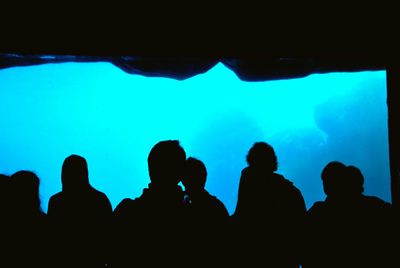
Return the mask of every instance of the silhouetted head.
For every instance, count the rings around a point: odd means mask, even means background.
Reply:
[[[343,163],[336,161],[332,161],[327,164],[322,171],[321,176],[323,184],[324,191],[327,196],[331,198],[342,198],[346,196],[347,186],[347,167]]]
[[[157,143],[151,150],[148,157],[148,166],[149,174],[151,182],[155,185],[164,186],[170,186],[177,185],[181,179],[183,174],[186,158],[186,154],[184,150],[180,145],[179,140],[166,140]]]
[[[207,175],[207,171],[205,166],[203,162],[195,158],[191,157],[189,157],[186,161],[185,167],[185,171],[184,175],[182,179],[182,183],[187,191],[190,193],[190,192],[194,192],[203,190],[205,187]]]
[[[16,213],[21,212],[37,212],[41,211],[40,205],[39,188],[39,179],[36,174],[30,171],[18,171],[11,176],[11,183],[10,183],[12,195],[11,194],[13,210],[14,208]]]
[[[271,173],[276,171],[278,166],[277,162],[277,158],[274,150],[272,146],[264,142],[256,142],[249,151],[246,158],[247,162],[250,167],[254,167],[258,169],[261,169],[266,170]]]
[[[76,155],[71,155],[65,159],[62,166],[62,172],[61,177],[63,190],[77,190],[89,187],[88,170],[87,161],[83,157]]]
[[[350,191],[356,195],[360,195],[363,193],[364,189],[364,177],[360,169],[354,166],[351,165],[347,167],[348,182],[348,186],[349,190]]]

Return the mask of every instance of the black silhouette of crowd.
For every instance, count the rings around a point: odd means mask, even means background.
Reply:
[[[148,156],[149,185],[136,199],[125,198],[113,209],[106,195],[92,187],[89,181],[88,164],[83,156],[71,155],[64,159],[61,175],[62,190],[50,198],[47,215],[41,210],[39,194],[39,179],[32,171],[19,171],[10,176],[0,175],[1,236],[1,248],[0,267],[216,267],[276,267],[281,268],[312,267],[400,267],[395,246],[399,237],[395,208],[378,197],[363,195],[364,177],[359,168],[336,161],[329,162],[321,172],[322,185],[326,196],[325,200],[316,202],[307,211],[301,191],[289,180],[277,173],[278,163],[273,147],[265,142],[255,142],[249,151],[246,158],[248,165],[241,171],[237,203],[234,213],[230,215],[222,202],[206,190],[207,168],[201,160],[187,156],[185,151],[177,140],[163,140],[154,145]]]

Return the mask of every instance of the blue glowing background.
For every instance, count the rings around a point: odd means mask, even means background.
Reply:
[[[230,70],[220,63],[208,72],[183,81],[165,78],[152,78],[128,74],[109,63],[62,63],[4,69],[0,71],[0,173],[10,174],[22,169],[35,171],[41,180],[40,192],[43,208],[46,212],[49,197],[61,190],[61,168],[64,158],[72,154],[82,155],[88,161],[90,182],[96,188],[107,194],[114,208],[125,197],[137,198],[148,183],[147,156],[151,148],[156,142],[166,139],[179,139],[187,154],[201,159],[206,165],[208,170],[207,190],[224,202],[230,214],[234,212],[241,169],[246,166],[245,159],[246,153],[255,141],[263,140],[275,147],[279,163],[278,172],[291,179],[302,192],[308,208],[315,202],[325,198],[320,177],[321,170],[329,161],[336,160],[358,166],[365,175],[365,193],[390,201],[386,88],[386,71],[376,71],[345,73],[315,74],[304,78],[261,82],[243,82]]]

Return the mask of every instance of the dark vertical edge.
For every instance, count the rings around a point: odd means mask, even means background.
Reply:
[[[390,165],[391,187],[392,204],[397,208],[400,208],[400,130],[399,126],[400,114],[400,65],[392,64],[387,67],[387,94],[388,116],[388,121],[389,149]]]

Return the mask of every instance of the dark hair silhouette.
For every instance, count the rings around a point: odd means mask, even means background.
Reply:
[[[323,181],[324,182],[332,178],[335,179],[340,179],[341,176],[343,176],[346,168],[346,166],[342,163],[338,161],[331,161],[324,167],[321,173],[321,178]]]
[[[11,176],[11,180],[13,209],[17,214],[24,213],[42,213],[39,194],[39,179],[36,174],[30,171],[18,171]]]
[[[363,193],[364,189],[363,185],[364,183],[364,176],[358,168],[354,166],[347,166],[340,162],[336,161],[332,161],[327,164],[322,171],[321,176],[325,193],[327,197],[333,200],[344,200],[358,198]]]
[[[247,155],[246,160],[249,166],[257,168],[260,168],[268,170],[272,172],[276,171],[278,167],[276,154],[272,146],[264,142],[256,142],[249,151]]]
[[[62,166],[62,171],[61,176],[63,191],[73,190],[74,191],[85,188],[89,187],[88,170],[87,164],[86,160],[82,157],[77,155],[71,155],[65,159]]]
[[[354,195],[359,195],[363,193],[364,191],[364,177],[360,169],[354,166],[351,166],[351,165],[347,167],[347,175],[349,179],[348,188],[349,186],[350,191],[354,193]]]
[[[151,182],[155,184],[170,185],[176,185],[180,180],[182,176],[186,154],[182,147],[180,146],[179,141],[175,140],[165,140],[157,143],[151,150],[148,157],[148,168]]]
[[[324,168],[321,173],[321,177],[323,184],[323,188],[326,195],[331,198],[339,198],[343,197],[344,193],[347,189],[346,184],[347,183],[346,178],[347,178],[346,171],[346,167],[343,163],[336,161],[332,161],[327,164]]]
[[[190,157],[186,160],[185,171],[185,176],[183,176],[182,181],[183,184],[186,190],[190,192],[190,191],[203,190],[205,187],[207,175],[207,171],[205,166],[203,162],[195,158],[191,157]]]

